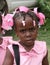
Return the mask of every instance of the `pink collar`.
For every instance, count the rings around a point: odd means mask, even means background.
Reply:
[[[32,49],[31,49],[29,53],[34,51],[35,53],[40,54],[44,52],[46,50],[47,50],[46,46],[46,42],[44,41],[37,41],[36,39],[35,44]],[[25,47],[21,46],[17,41],[17,45],[18,43],[20,47],[18,48],[20,48],[20,52],[25,52],[23,53],[28,52],[23,48]]]

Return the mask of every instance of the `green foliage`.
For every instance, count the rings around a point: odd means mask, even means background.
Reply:
[[[45,24],[40,28],[44,30],[45,28],[46,31],[50,30],[50,19],[48,18],[46,18],[46,20]]]
[[[46,16],[47,17],[49,17],[50,19],[50,13],[49,15],[50,11],[50,1],[46,0],[38,0],[37,6],[39,7],[40,11],[44,13]]]

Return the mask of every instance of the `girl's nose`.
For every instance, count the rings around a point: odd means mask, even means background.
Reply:
[[[32,35],[31,34],[28,30],[26,33],[26,37],[27,35],[28,37]]]

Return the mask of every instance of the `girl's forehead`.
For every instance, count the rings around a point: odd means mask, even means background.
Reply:
[[[27,16],[24,18],[22,17],[17,19],[16,22],[17,24],[18,22],[21,23],[24,21],[25,24],[30,23],[34,22],[33,21],[33,19],[31,17]]]
[[[30,17],[25,18],[25,20],[22,19],[20,19],[16,21],[16,26],[17,26],[17,28],[28,28],[33,26],[33,27],[36,27],[36,23],[35,23],[35,26],[34,26],[34,20]],[[24,21],[24,23],[22,21]],[[25,25],[22,25],[25,24]]]
[[[20,16],[15,19],[15,25],[17,28],[20,27],[26,27],[35,26],[36,25],[36,21],[33,19],[36,19],[28,15],[24,15],[26,16]]]
[[[29,25],[33,23],[33,21],[31,17],[26,17],[25,20],[22,18],[16,20],[16,23],[17,25],[21,25],[25,24],[26,25],[24,26]]]

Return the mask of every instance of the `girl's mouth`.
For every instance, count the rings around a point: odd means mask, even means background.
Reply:
[[[33,39],[26,39],[26,41],[33,41]]]

